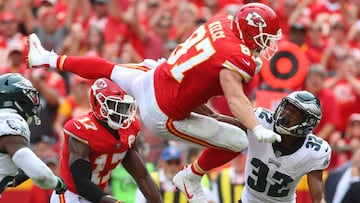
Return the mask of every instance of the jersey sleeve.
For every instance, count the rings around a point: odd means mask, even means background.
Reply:
[[[313,148],[314,159],[311,163],[311,167],[309,171],[319,170],[323,170],[327,168],[329,166],[331,158],[331,152],[332,150],[328,142],[319,137],[317,137],[314,135],[310,135],[307,139],[306,143],[305,143],[307,148]],[[316,146],[320,146],[319,148]]]
[[[227,58],[228,59],[224,61],[223,66],[224,67],[235,72],[241,76],[246,82],[249,82],[253,77],[255,72],[255,68],[256,66],[254,61],[251,57],[241,53],[233,55],[232,56]],[[239,46],[239,50],[240,48],[242,46]]]
[[[0,117],[0,137],[4,135],[20,135],[26,138],[29,143],[30,141],[30,132],[29,127],[26,121],[19,115],[15,113],[2,113]]]
[[[86,138],[88,133],[86,129],[82,123],[74,119],[72,119],[65,123],[64,128],[64,133],[72,137],[85,144],[89,144],[88,140]]]
[[[266,108],[258,107],[259,108],[255,108],[254,111],[255,116],[261,125],[262,125],[266,128],[271,130],[273,129],[274,121],[273,116],[273,112],[270,110]]]

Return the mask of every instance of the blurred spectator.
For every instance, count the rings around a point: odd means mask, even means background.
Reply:
[[[299,4],[298,0],[281,0],[277,1],[274,1],[276,5],[273,6],[275,6],[274,10],[278,13],[280,20],[281,26],[284,37],[288,36],[288,35],[290,31],[290,25],[292,25],[296,22],[297,22],[300,17],[296,16],[297,17],[293,17],[295,9],[297,8],[297,5],[302,5],[300,4]],[[289,20],[293,18],[293,20],[291,21]],[[300,13],[299,16],[301,16]],[[307,0],[303,0],[305,1]]]
[[[24,43],[26,42],[26,38],[23,34],[19,32],[19,25],[20,25],[19,21],[12,12],[7,12],[7,11],[0,14],[0,34],[1,32],[0,39],[0,67],[2,67],[8,65],[8,54],[9,52],[8,47],[10,42],[14,41],[18,41]]]
[[[332,32],[331,29],[331,24],[335,22],[342,22],[344,27],[347,29],[350,24],[353,23],[354,17],[356,18],[351,10],[350,5],[348,1],[338,0],[323,0],[319,1],[315,1],[311,6],[310,4],[310,15],[312,22],[316,22],[320,24],[322,27],[322,33],[324,37],[328,37],[328,35]]]
[[[288,35],[288,39],[289,41],[294,43],[298,45],[302,50],[302,51],[306,52],[305,43],[306,36],[307,32],[307,28],[305,24],[301,22],[296,22],[290,26],[289,34]]]
[[[61,100],[66,96],[66,84],[64,78],[58,73],[54,71],[45,69],[36,69],[31,72],[30,80],[34,86],[39,92],[41,108],[40,117],[42,121],[41,125],[38,126],[33,123],[30,125],[31,133],[32,131],[31,143],[36,143],[39,139],[42,134],[48,135],[56,139],[56,135],[53,126],[57,111],[59,105]]]
[[[69,32],[65,38],[62,45],[60,52],[66,55],[80,55],[80,51],[84,43],[84,41],[88,39],[86,36],[82,27],[79,23],[75,23],[71,25]]]
[[[171,41],[170,40],[170,32],[173,27],[174,22],[172,14],[170,10],[168,9],[161,9],[152,16],[150,22],[150,30],[148,31],[143,31],[147,32],[145,46],[146,44],[146,53],[145,58],[156,59],[154,60],[161,58],[165,56],[165,45],[169,42],[173,42]],[[169,47],[167,48],[172,48],[173,51],[174,47]]]
[[[315,22],[311,22],[308,29],[307,33],[307,37],[305,43],[307,48],[306,50],[306,54],[308,59],[310,63],[320,63],[322,59],[323,55],[324,52],[327,46],[327,42],[326,38],[323,38],[321,32],[321,26],[320,24]]]
[[[105,27],[107,23],[109,15],[109,1],[107,0],[94,0],[93,3],[93,7],[92,11],[93,11],[90,15],[88,21],[88,27],[95,27],[100,30],[103,31],[105,30]]]
[[[351,158],[351,154],[353,150],[360,147],[360,113],[352,113],[347,124],[346,130],[344,134],[342,134],[339,132],[333,133],[331,141],[332,147],[339,155],[335,157],[331,157],[333,161],[337,161],[338,165],[343,164],[341,163],[345,162]]]
[[[86,79],[74,74],[72,74],[70,78],[70,92],[60,103],[56,115],[54,123],[54,129],[60,145],[61,146],[63,139],[63,125],[70,119],[87,113],[91,111],[90,104],[90,88],[93,80]]]
[[[357,188],[360,175],[360,148],[356,148],[353,153],[351,160],[345,163],[337,169],[330,171],[325,181],[326,201],[329,203],[354,203],[359,201],[348,201],[349,199],[353,198],[352,195],[357,196],[359,195],[359,191],[354,192],[355,186]],[[349,192],[356,193],[351,195]],[[346,200],[345,202],[342,200]]]
[[[28,1],[22,5],[24,14],[23,20],[25,28],[27,33],[31,33],[35,32],[42,39],[43,45],[47,49],[56,51],[60,51],[64,40],[68,33],[70,27],[73,22],[73,15],[70,13],[65,13],[66,17],[65,22],[61,25],[59,18],[55,9],[55,5],[47,5],[41,4],[34,15],[33,10],[32,12],[33,5],[31,1]],[[69,1],[68,8],[68,12],[73,10],[74,3],[70,3],[75,1]]]
[[[0,74],[9,73],[19,73],[28,78],[29,70],[26,66],[25,62],[24,61],[25,56],[24,55],[24,45],[22,41],[16,40],[12,40],[8,45],[8,61],[9,61],[8,65],[4,66],[0,68]]]
[[[360,19],[355,23],[353,24],[349,30],[347,35],[347,39],[349,43],[351,48],[351,52],[358,58],[360,58]]]
[[[198,27],[199,11],[198,6],[197,8],[195,4],[188,2],[185,2],[178,4],[177,11],[177,15],[175,19],[176,29],[176,33],[174,39],[178,42],[182,42],[189,37],[192,32]]]
[[[340,110],[338,102],[334,92],[330,90],[325,88],[323,84],[327,78],[327,74],[325,69],[322,65],[318,64],[313,64],[309,69],[304,84],[304,90],[306,90],[318,97],[321,103],[322,111],[322,117],[320,122],[318,126],[314,129],[314,133],[318,136],[329,142],[330,136],[338,127],[340,122],[342,122],[340,119]]]
[[[81,55],[98,57],[102,57],[103,52],[104,50],[105,44],[103,32],[99,29],[95,27],[90,27],[88,31],[87,30],[87,34],[85,37],[85,41],[83,46],[81,47],[79,55],[80,54]]]
[[[333,76],[339,67],[343,65],[342,62],[342,58],[343,60],[346,56],[346,55],[350,54],[350,49],[349,44],[346,38],[346,35],[345,28],[342,21],[336,21],[330,24],[330,32],[327,41],[328,41],[321,63],[325,66],[327,71],[330,76]]]
[[[204,5],[197,8],[201,9],[199,10],[199,14],[200,12],[198,22],[201,23],[205,22],[220,11],[220,7],[219,2],[220,4],[219,0],[203,0]],[[225,8],[228,5],[224,5]]]
[[[226,168],[219,172],[214,184],[212,188],[212,193],[214,193],[216,197],[217,201],[214,202],[221,203],[232,203],[237,202],[241,196],[242,191],[245,184],[245,177],[244,172],[246,160],[246,152],[241,153],[231,161],[231,167]]]
[[[151,30],[150,22],[153,17],[159,13],[159,11],[163,9],[164,5],[164,3],[163,1],[155,0],[143,0],[145,1],[140,1],[139,7],[136,9],[138,9],[139,17],[139,21],[145,28],[145,30]]]
[[[186,200],[185,196],[178,190],[176,188],[172,183],[172,179],[175,174],[180,170],[183,163],[182,160],[182,156],[181,152],[178,148],[169,146],[162,151],[161,158],[156,171],[151,173],[154,180],[160,188],[160,191],[162,195],[164,202],[174,202],[175,199],[179,199],[179,202],[187,201]],[[142,194],[140,190],[138,190],[136,195],[135,202],[138,203],[146,203],[146,200]]]
[[[330,78],[325,81],[325,87],[330,89],[334,92],[340,107],[341,115],[340,121],[342,120],[339,127],[340,132],[344,133],[346,128],[347,122],[351,114],[354,113],[360,112],[360,82],[359,77],[360,69],[359,64],[355,58],[351,55],[346,55],[341,61],[334,76]]]

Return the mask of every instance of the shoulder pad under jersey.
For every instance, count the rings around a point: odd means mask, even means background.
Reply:
[[[0,136],[7,135],[20,135],[24,137],[30,142],[30,132],[29,127],[26,121],[19,114],[12,112],[1,112],[0,117]]]

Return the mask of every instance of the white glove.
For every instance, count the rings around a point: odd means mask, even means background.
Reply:
[[[271,130],[269,130],[265,128],[261,125],[257,125],[252,131],[252,132],[257,140],[260,142],[268,143],[272,143],[276,141],[279,142],[281,142],[281,137],[280,135],[276,133]]]

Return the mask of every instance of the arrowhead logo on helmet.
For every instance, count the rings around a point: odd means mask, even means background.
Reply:
[[[248,24],[248,25],[256,27],[261,27],[259,28],[267,27],[267,24],[263,17],[261,15],[254,11],[255,12],[248,13],[245,19],[247,20]]]

